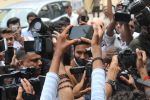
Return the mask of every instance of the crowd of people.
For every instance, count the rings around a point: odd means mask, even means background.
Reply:
[[[102,12],[105,17],[101,20],[98,12],[98,17],[89,18],[88,13],[83,7],[75,13],[73,12],[71,4],[66,5],[65,9],[66,13],[64,16],[57,21],[52,23],[51,22],[43,23],[40,19],[34,12],[30,12],[27,16],[27,19],[29,26],[21,30],[20,19],[16,17],[11,18],[6,22],[7,28],[1,30],[0,36],[2,40],[6,39],[7,47],[7,51],[0,51],[0,98],[3,100],[149,100],[150,96],[150,49],[150,24],[142,24],[135,18],[131,17],[129,21],[117,19],[114,12],[112,10],[112,0],[107,0],[107,5]],[[91,38],[82,37],[78,38],[70,39],[69,34],[74,26],[92,26],[93,31],[89,31],[85,34],[92,34]],[[42,23],[41,30],[33,31],[32,28],[35,21],[39,21]],[[93,9],[93,14],[95,17],[94,11],[99,9],[98,1],[93,1],[95,5]],[[116,7],[116,12],[121,9],[122,11],[124,5],[119,3]],[[38,43],[41,50],[37,50],[34,43]],[[146,2],[145,7],[150,9],[150,3]],[[144,18],[144,21],[150,21],[149,19]],[[21,74],[15,74],[18,70]],[[17,91],[13,87],[13,86],[17,87]],[[24,73],[20,70],[25,70],[25,73]],[[34,48],[31,48],[31,43]],[[17,94],[13,92],[11,91],[16,91]],[[150,11],[148,13],[150,17]],[[32,78],[34,78],[34,83],[32,79]],[[36,82],[41,84],[35,84]]]

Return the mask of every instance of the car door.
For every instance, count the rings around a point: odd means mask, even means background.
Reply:
[[[52,18],[50,9],[48,5],[48,4],[44,6],[43,6],[39,12],[38,16],[41,18],[47,18],[51,19]]]

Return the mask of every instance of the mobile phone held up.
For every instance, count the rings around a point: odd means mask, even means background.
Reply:
[[[8,49],[7,44],[7,42],[5,38],[1,38],[0,41],[0,52],[4,52]]]
[[[69,39],[75,39],[83,37],[85,38],[92,39],[93,34],[94,30],[92,26],[88,25],[82,25],[80,26],[73,26],[70,31],[69,34]]]

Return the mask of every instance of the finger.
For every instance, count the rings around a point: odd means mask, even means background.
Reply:
[[[91,40],[83,37],[81,37],[81,41],[88,43],[92,44],[91,43]]]
[[[22,100],[22,96],[23,90],[21,86],[20,85],[18,89],[18,93],[16,99],[17,100]]]
[[[86,76],[86,70],[85,70],[82,77],[81,81],[83,84]]]
[[[70,25],[68,26],[67,26],[61,34],[65,35],[68,31],[69,33],[69,30],[74,26]]]
[[[128,83],[128,79],[123,76],[120,76],[120,79],[125,82]]]
[[[26,83],[28,87],[31,87],[32,86],[29,81],[25,78],[23,79],[25,83]]]
[[[21,83],[24,89],[28,88],[27,87],[27,84],[25,83],[23,79],[21,79]]]
[[[137,47],[136,51],[137,57],[138,60],[142,60],[142,56],[141,52]]]
[[[112,62],[116,62],[114,63],[118,64],[118,56],[116,55],[115,54],[112,58]]]
[[[146,52],[145,51],[141,51],[142,53],[142,59],[144,64],[146,64],[147,60]]]
[[[81,41],[80,39],[75,39],[68,41],[67,47],[73,44]]]
[[[129,79],[133,79],[132,75],[129,75]]]

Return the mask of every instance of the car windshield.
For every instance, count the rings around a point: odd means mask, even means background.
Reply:
[[[26,17],[29,12],[34,12],[34,10],[33,9],[25,8],[21,9],[23,8],[20,8],[16,9],[0,9],[0,27],[4,28],[8,25],[6,25],[8,19],[12,17],[18,17],[20,20],[22,28],[23,27],[27,27],[28,25]]]

